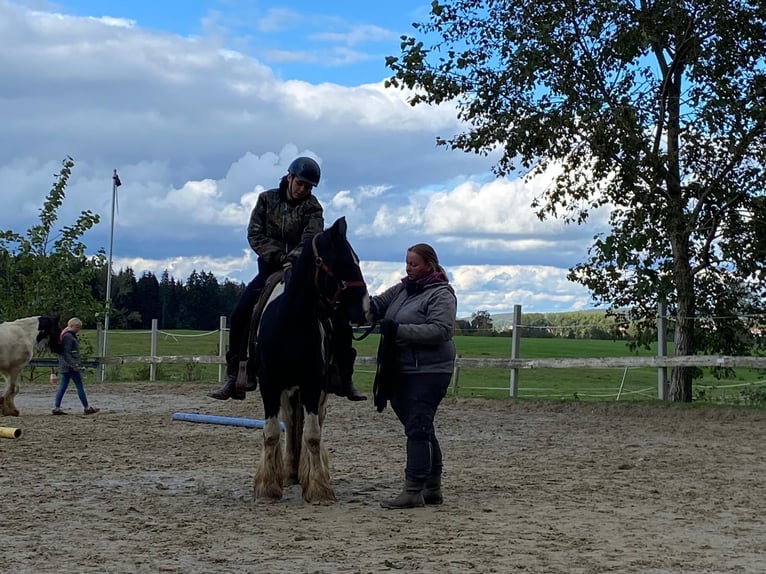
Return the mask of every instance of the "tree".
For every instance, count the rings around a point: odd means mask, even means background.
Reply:
[[[94,255],[86,255],[87,248],[80,238],[99,221],[99,216],[88,210],[81,212],[74,224],[57,229],[58,213],[65,198],[65,191],[74,163],[68,156],[62,163],[62,167],[39,212],[39,222],[27,230],[25,236],[10,230],[0,231],[0,318],[6,320],[41,314],[54,314],[66,319],[76,314],[86,322],[93,320],[103,309],[103,304],[94,298],[90,287],[107,260],[102,249]]]
[[[521,166],[530,178],[557,167],[559,175],[533,205],[540,218],[555,217],[581,225],[595,207],[611,206],[610,231],[596,236],[585,261],[570,269],[569,278],[588,287],[597,303],[607,305],[611,314],[628,308],[628,318],[640,325],[654,325],[657,300],[664,300],[675,317],[675,355],[695,354],[695,319],[713,315],[711,304],[734,285],[746,285],[763,309],[766,292],[763,230],[766,172],[766,15],[760,2],[725,0],[538,0],[434,0],[428,22],[414,25],[422,40],[403,36],[400,56],[386,58],[393,73],[388,85],[412,89],[411,105],[455,102],[466,131],[437,142],[452,148],[482,154],[498,149],[503,153],[495,168],[498,175],[508,175]],[[671,373],[670,399],[691,401],[692,370],[680,367]],[[725,345],[726,338],[711,336],[703,342],[709,352]],[[736,303],[725,311],[739,312]]]
[[[183,299],[180,306],[179,328],[212,330],[218,328],[219,318],[219,284],[212,272],[198,272],[194,269],[187,280]]]
[[[480,310],[472,313],[471,326],[479,335],[486,336],[494,335],[492,317],[488,311],[484,310]]]
[[[141,329],[150,329],[152,324],[152,319],[159,319],[161,312],[160,287],[156,276],[152,273],[148,272],[144,272],[136,283],[136,299],[137,309],[141,318]]]
[[[173,329],[177,327],[180,307],[183,296],[183,286],[170,276],[167,270],[164,270],[161,276],[160,283],[160,290],[161,312],[159,323],[160,328],[165,329]]]

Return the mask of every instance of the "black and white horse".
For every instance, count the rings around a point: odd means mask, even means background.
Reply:
[[[258,341],[250,353],[249,376],[255,376],[260,390],[265,412],[262,453],[254,478],[254,493],[256,498],[281,499],[284,485],[301,482],[303,499],[309,502],[330,502],[336,500],[330,481],[327,454],[322,437],[327,402],[329,340],[326,326],[330,314],[343,317],[351,323],[364,324],[369,310],[369,297],[356,254],[346,238],[347,225],[344,217],[340,218],[329,228],[304,242],[302,253],[294,265],[287,283],[276,287],[261,315],[259,323],[251,326],[251,341]],[[283,449],[279,421],[280,417],[284,423],[285,440]]]
[[[19,388],[18,380],[21,372],[34,356],[35,350],[43,348],[46,344],[52,352],[58,353],[60,349],[59,337],[61,332],[57,317],[43,316],[36,316],[19,319],[14,321],[0,323],[0,373],[6,378],[6,387],[4,392],[0,397],[0,415],[11,416],[19,416],[19,411],[15,408],[14,400]]]

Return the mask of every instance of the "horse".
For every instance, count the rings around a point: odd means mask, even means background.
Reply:
[[[247,371],[249,383],[257,385],[260,390],[264,411],[262,452],[254,477],[254,494],[256,499],[281,500],[284,486],[300,482],[304,501],[314,503],[329,503],[336,500],[330,481],[327,452],[322,439],[322,428],[325,418],[330,375],[329,354],[330,346],[329,319],[331,314],[353,324],[364,324],[368,316],[370,301],[358,258],[346,237],[347,226],[345,218],[341,217],[329,228],[305,240],[301,254],[291,269],[288,279],[274,288],[260,315],[251,321]],[[280,430],[280,417],[284,425],[284,452]]]
[[[18,379],[21,372],[33,357],[35,350],[42,349],[47,345],[51,352],[56,353],[60,351],[60,339],[61,330],[58,323],[58,317],[44,316],[34,316],[19,319],[14,321],[0,323],[0,373],[6,378],[6,387],[4,392],[0,397],[0,415],[9,416],[19,416],[19,411],[15,408],[14,400],[19,388]]]

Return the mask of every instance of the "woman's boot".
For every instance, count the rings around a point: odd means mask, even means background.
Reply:
[[[443,503],[443,497],[441,487],[441,475],[431,475],[425,480],[423,491],[423,497],[425,505],[439,505]]]
[[[405,484],[404,488],[400,494],[394,498],[381,502],[381,507],[389,509],[404,509],[408,508],[421,507],[425,505],[423,494],[424,481],[417,481],[405,480]]]

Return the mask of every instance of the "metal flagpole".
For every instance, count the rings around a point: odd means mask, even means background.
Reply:
[[[117,188],[122,184],[115,168],[113,171],[113,178],[111,212],[111,223],[107,274],[105,310],[104,329],[102,343],[102,359],[105,359],[107,354],[107,339],[109,328],[109,324],[111,299],[112,262],[116,198]],[[106,368],[106,364],[102,361],[101,368],[101,381],[105,381]]]

